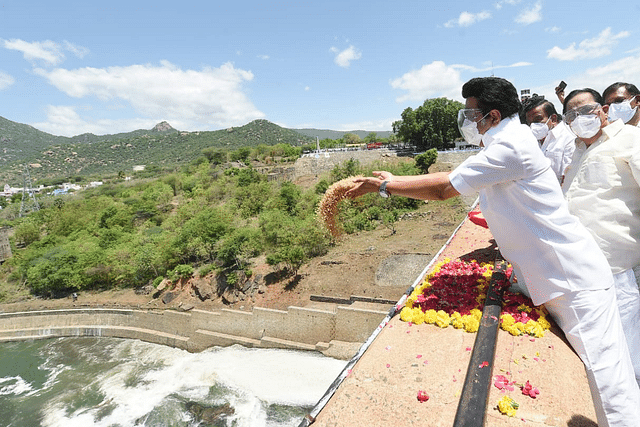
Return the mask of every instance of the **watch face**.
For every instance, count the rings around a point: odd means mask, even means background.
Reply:
[[[384,198],[388,198],[389,196],[389,194],[386,188],[387,184],[387,181],[385,181],[380,185],[379,192],[380,196]]]

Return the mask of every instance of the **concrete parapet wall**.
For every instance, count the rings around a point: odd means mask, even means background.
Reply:
[[[385,317],[387,313],[382,311],[362,309],[347,307],[337,307],[336,326],[336,335],[340,341],[355,342],[364,342]],[[352,326],[356,324],[360,326],[357,329]]]
[[[376,150],[335,151],[309,154],[298,159],[295,163],[295,177],[298,178],[303,176],[316,175],[331,171],[334,167],[348,160],[353,159],[364,165],[369,164],[375,161],[379,161],[386,157],[396,157],[396,153],[387,149],[378,149]]]
[[[386,315],[386,311],[365,310],[339,306],[335,312],[291,306],[287,311],[257,308],[250,312],[225,309],[218,311],[193,310],[188,312],[181,312],[170,310],[94,309],[85,308],[75,309],[39,311],[0,314],[0,342],[55,337],[93,336],[131,338],[179,348],[194,352],[201,351],[212,346],[223,346],[238,344],[250,347],[281,348],[327,351],[336,357],[335,352],[330,352],[331,342],[363,343]],[[342,354],[345,359],[353,354]]]

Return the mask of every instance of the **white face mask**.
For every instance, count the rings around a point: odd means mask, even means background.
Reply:
[[[586,115],[580,115],[573,120],[570,125],[571,130],[580,138],[591,138],[597,134],[601,127],[601,121],[599,116],[594,114],[590,114]]]
[[[479,133],[477,126],[478,122],[483,120],[490,113],[488,113],[478,121],[474,121],[464,118],[463,124],[459,124],[459,129],[466,142],[471,145],[479,146],[482,140],[482,134]]]
[[[632,119],[635,114],[637,110],[637,105],[635,108],[631,109],[631,99],[618,103],[614,103],[610,104],[608,112],[609,121],[613,122],[618,119],[622,119],[624,123],[628,123]]]
[[[549,119],[543,123],[532,123],[530,126],[531,130],[533,134],[536,138],[539,141],[544,139],[548,135],[549,129],[548,125],[547,124],[550,119],[550,117]]]

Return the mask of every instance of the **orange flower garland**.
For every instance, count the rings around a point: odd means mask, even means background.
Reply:
[[[490,264],[479,264],[475,261],[467,262],[448,258],[435,266],[421,285],[417,286],[407,300],[400,314],[401,320],[417,324],[428,323],[444,328],[450,325],[457,329],[463,329],[468,332],[476,332],[479,326],[488,285],[494,269]],[[521,294],[517,294],[505,289],[501,320],[501,328],[515,336],[526,334],[536,337],[542,337],[550,325],[546,318],[546,311],[541,307],[534,307],[530,299]]]

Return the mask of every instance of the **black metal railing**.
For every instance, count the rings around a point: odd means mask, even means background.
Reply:
[[[484,425],[493,369],[497,338],[502,307],[502,284],[506,279],[506,272],[507,264],[498,254],[486,299],[480,324],[475,341],[456,415],[454,422],[454,427],[480,427]]]

